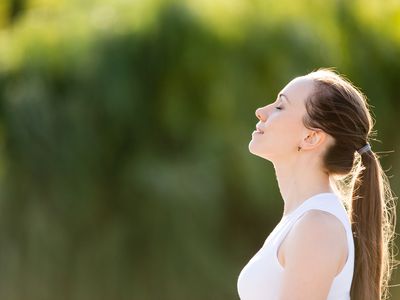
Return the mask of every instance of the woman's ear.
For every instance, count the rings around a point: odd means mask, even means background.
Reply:
[[[308,130],[307,134],[304,138],[301,145],[302,149],[306,150],[310,150],[316,148],[322,144],[323,144],[326,138],[326,133],[323,131],[319,129],[315,129],[313,130]]]

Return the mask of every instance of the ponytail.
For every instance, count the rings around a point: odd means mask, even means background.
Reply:
[[[380,164],[378,155],[371,151],[367,151],[360,155],[361,159],[356,166],[351,193],[351,204],[350,217],[354,239],[355,247],[355,260],[354,273],[351,290],[351,300],[384,300],[388,299],[388,290],[391,273],[395,263],[393,251],[395,233],[396,215],[394,198],[387,178]]]

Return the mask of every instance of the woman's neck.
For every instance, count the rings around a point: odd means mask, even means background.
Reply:
[[[329,179],[329,175],[323,171],[318,165],[309,162],[302,164],[300,160],[295,163],[297,164],[287,163],[274,164],[277,180],[281,195],[284,201],[284,216],[290,213],[305,201],[312,196],[321,193],[329,193],[333,192]]]

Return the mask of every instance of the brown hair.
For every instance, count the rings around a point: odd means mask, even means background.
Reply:
[[[353,279],[350,294],[352,300],[379,300],[386,299],[388,295],[388,285],[395,262],[393,252],[396,218],[395,199],[389,185],[389,181],[380,163],[378,154],[371,151],[367,151],[360,155],[356,151],[367,144],[377,133],[372,130],[373,122],[366,96],[347,79],[332,69],[322,68],[307,74],[306,77],[312,78],[314,85],[314,90],[311,96],[305,102],[307,112],[303,119],[304,124],[308,129],[319,128],[334,138],[334,143],[326,149],[323,159],[323,166],[333,182],[336,189],[341,195],[351,223],[355,247],[355,262]]]

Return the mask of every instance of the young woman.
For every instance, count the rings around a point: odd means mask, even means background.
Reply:
[[[241,300],[362,300],[385,300],[389,292],[387,288],[394,262],[392,250],[396,219],[395,202],[387,177],[381,167],[378,156],[371,148],[369,141],[375,133],[372,129],[373,123],[366,97],[349,80],[330,69],[320,69],[303,76],[295,78],[282,89],[275,102],[255,110],[259,120],[248,147],[251,153],[272,162],[275,170],[280,192],[284,201],[284,210],[282,218],[261,247],[239,274],[237,288]]]

